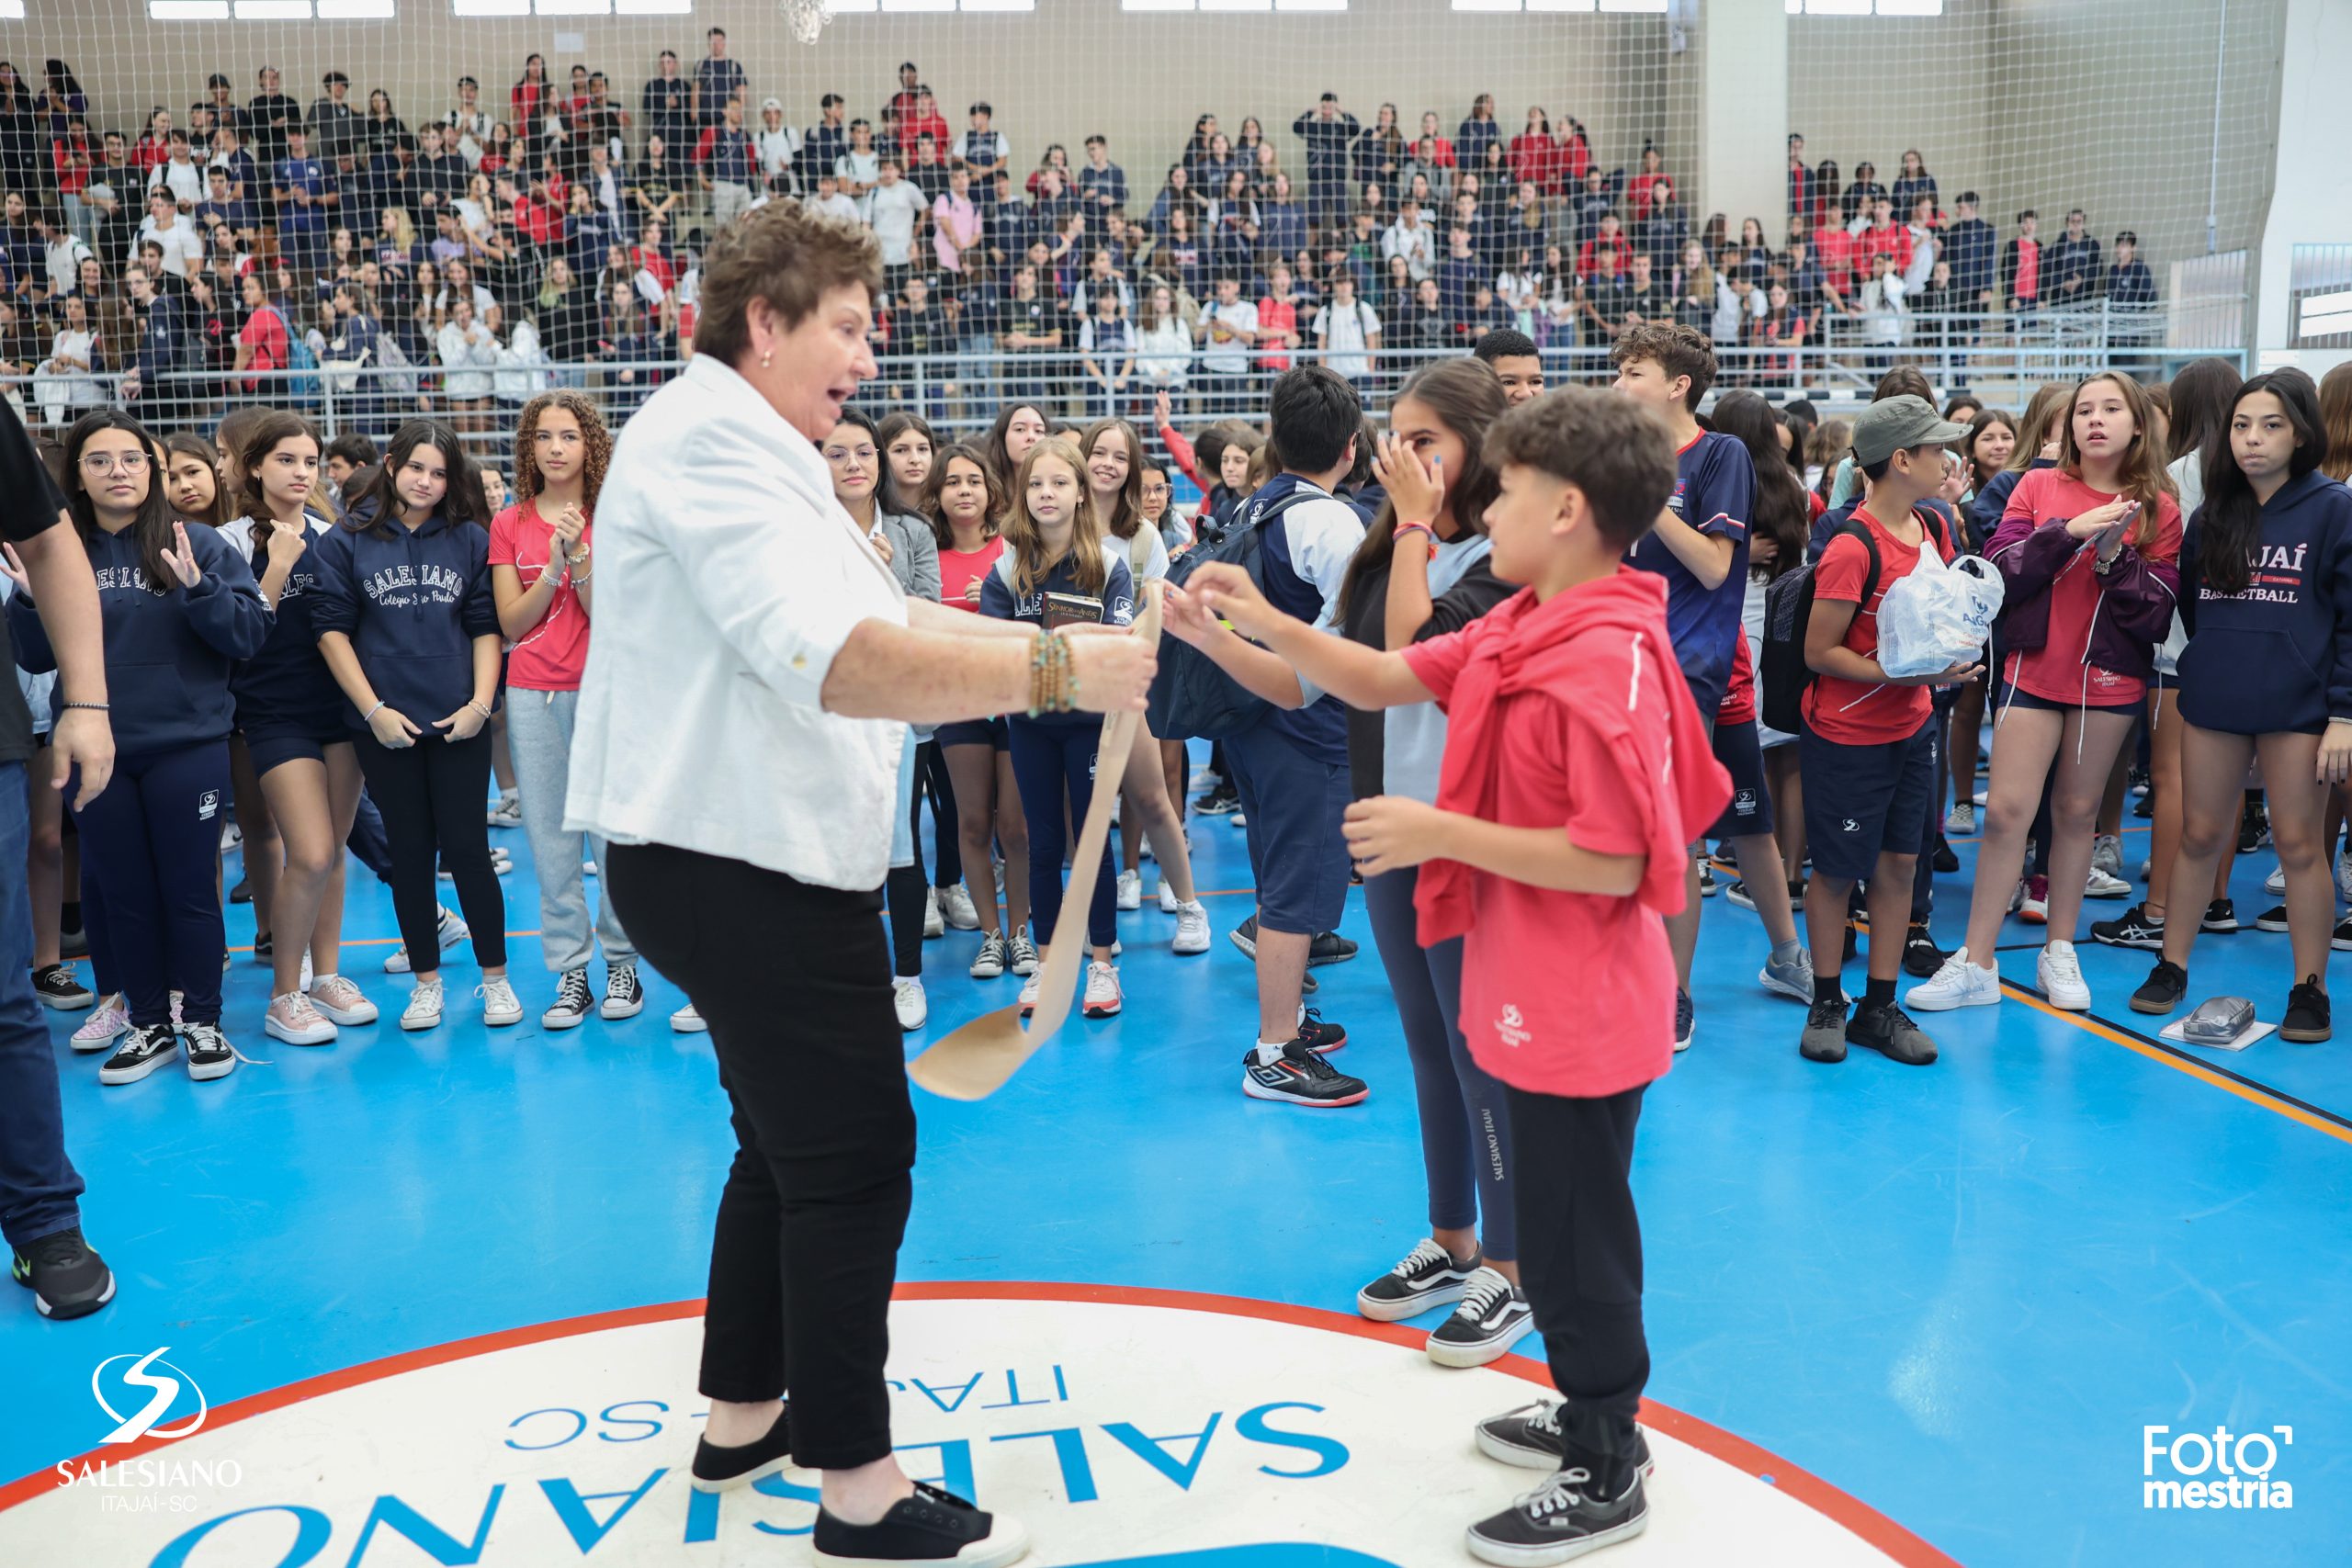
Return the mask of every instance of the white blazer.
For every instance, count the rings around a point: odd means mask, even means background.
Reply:
[[[904,626],[907,601],[896,579],[837,501],[821,454],[729,367],[697,354],[680,376],[655,392],[622,429],[595,513],[596,616],[576,714],[565,827],[628,844],[656,842],[751,863],[831,889],[876,890],[888,871],[899,754],[909,730],[903,721],[847,718],[822,711],[819,696],[831,661],[856,626],[869,618]]]

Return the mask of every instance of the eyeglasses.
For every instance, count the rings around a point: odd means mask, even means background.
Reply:
[[[88,474],[100,476],[118,471],[127,475],[145,472],[150,463],[146,452],[135,450],[119,454],[92,453],[85,455],[81,460],[81,468]]]

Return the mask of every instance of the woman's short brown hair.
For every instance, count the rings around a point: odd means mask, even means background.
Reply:
[[[880,290],[882,276],[878,243],[868,230],[807,211],[798,201],[786,199],[752,210],[723,229],[704,257],[699,314],[695,333],[695,349],[732,366],[749,349],[748,309],[754,299],[764,299],[789,330],[814,312],[824,295],[838,288],[861,284],[870,296]]]

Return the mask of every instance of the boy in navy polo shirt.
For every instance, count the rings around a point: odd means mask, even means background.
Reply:
[[[1710,728],[1730,682],[1735,652],[1743,636],[1741,615],[1747,581],[1754,468],[1745,447],[1736,437],[1702,430],[1694,412],[1716,374],[1716,362],[1707,337],[1686,324],[1645,323],[1624,330],[1611,352],[1615,390],[1645,406],[1665,422],[1676,449],[1678,476],[1673,494],[1656,524],[1625,557],[1630,565],[1667,579],[1668,630],[1687,682]],[[1687,1049],[1694,1028],[1689,984],[1699,930],[1700,892],[1694,858],[1683,908],[1667,919],[1679,985],[1676,1049]]]
[[[1840,1062],[1850,1042],[1906,1065],[1932,1065],[1938,1053],[1933,1040],[1894,1005],[1895,987],[1921,837],[1938,773],[1931,687],[1972,681],[1981,671],[1965,663],[1927,677],[1891,678],[1878,661],[1878,608],[1888,587],[1913,570],[1926,548],[1950,553],[1922,520],[1922,506],[1945,481],[1944,446],[1968,428],[1941,420],[1926,399],[1906,393],[1872,402],[1855,421],[1853,457],[1868,489],[1849,526],[1866,532],[1870,545],[1843,529],[1830,538],[1815,567],[1813,604],[1804,637],[1805,660],[1815,678],[1804,695],[1799,745],[1806,836],[1814,868],[1805,891],[1806,921],[1815,964],[1815,995],[1801,1040],[1801,1053],[1811,1061]],[[1871,924],[1865,998],[1849,1021],[1841,979],[1845,916],[1856,881],[1867,881]]]

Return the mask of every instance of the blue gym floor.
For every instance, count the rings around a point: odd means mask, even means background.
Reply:
[[[2352,1018],[2334,1044],[2262,1043],[2234,1057],[2157,1044],[2124,1002],[2151,957],[2082,944],[2098,1017],[2064,1019],[2015,994],[2001,1008],[1926,1019],[1943,1055],[1923,1071],[1860,1053],[1840,1067],[1808,1065],[1795,1052],[1802,1010],[1756,987],[1764,945],[1757,918],[1715,897],[1706,908],[1697,980],[1697,1044],[1650,1093],[1635,1173],[1645,1234],[1653,1398],[1781,1456],[1967,1564],[2344,1562],[2352,1533]],[[64,1041],[83,1014],[52,1014],[72,1153],[87,1181],[86,1230],[120,1276],[120,1298],[93,1319],[51,1325],[17,1292],[0,1293],[0,1359],[11,1418],[0,1426],[0,1484],[90,1451],[107,1427],[90,1398],[99,1359],[167,1345],[215,1404],[390,1355],[529,1325],[700,1297],[729,1136],[707,1038],[670,1032],[677,992],[655,976],[639,1019],[545,1034],[537,900],[523,834],[497,832],[517,864],[504,885],[523,1026],[482,1031],[468,948],[449,954],[450,1023],[416,1036],[394,1026],[408,981],[379,972],[395,937],[386,890],[354,864],[345,964],[386,1013],[327,1049],[290,1048],[261,1034],[267,974],[250,959],[251,909],[232,908],[227,1022],[252,1064],[220,1084],[193,1085],[177,1066],[111,1090]],[[1374,1086],[1362,1108],[1315,1114],[1244,1100],[1238,1062],[1251,1035],[1252,971],[1223,935],[1250,911],[1242,834],[1219,818],[1194,818],[1198,867],[1219,939],[1207,957],[1174,958],[1157,906],[1123,917],[1125,1016],[1071,1025],[1002,1094],[972,1106],[918,1097],[923,1143],[902,1280],[1063,1281],[1204,1292],[1337,1311],[1423,1233],[1422,1186],[1409,1075],[1359,895],[1344,924],[1363,956],[1319,971],[1318,1007],[1351,1032],[1338,1064]],[[2295,1430],[2272,1476],[2293,1485],[2292,1510],[2217,1514],[2143,1508],[2143,1427]],[[2275,1020],[2288,982],[2286,937],[2247,932],[2199,941],[2194,993],[2242,990]],[[1017,982],[966,978],[976,935],[926,944],[932,1036],[1012,997]],[[1959,874],[1939,879],[1936,932],[1958,941],[1973,845]],[[2234,892],[2242,919],[2266,908],[2267,852],[2241,858]],[[2004,974],[2030,987],[2036,931],[2011,922]],[[2127,873],[2147,853],[2144,822],[2125,836]]]

